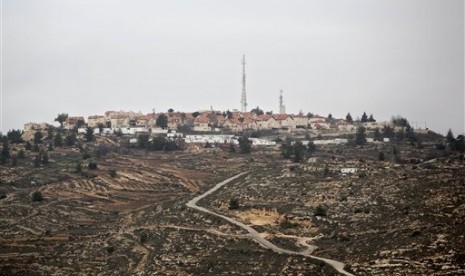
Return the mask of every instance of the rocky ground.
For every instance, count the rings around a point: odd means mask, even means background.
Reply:
[[[187,208],[186,202],[224,179],[243,171],[250,172],[200,201],[200,205],[248,224],[277,246],[294,251],[313,249],[313,255],[345,262],[347,270],[357,275],[456,275],[465,273],[465,179],[464,164],[452,158],[443,158],[420,164],[395,164],[387,153],[386,161],[377,161],[378,150],[390,151],[387,146],[344,147],[328,146],[318,150],[307,163],[295,164],[283,159],[277,149],[254,150],[251,154],[228,153],[218,149],[157,153],[134,150],[110,152],[104,156],[93,156],[82,160],[82,152],[63,148],[50,153],[51,164],[34,169],[30,158],[13,168],[3,167],[0,171],[0,233],[0,275],[7,275],[222,275],[338,275],[334,269],[322,262],[307,257],[273,253],[250,239],[246,231],[219,218]],[[401,155],[406,159],[431,155],[431,150],[399,145]],[[346,167],[357,168],[357,173],[343,176],[339,170]],[[45,199],[33,202],[30,196],[39,190]],[[98,170],[89,170],[86,165],[92,160],[98,164]],[[237,199],[239,208],[230,208],[230,199]],[[82,162],[82,173],[75,173],[77,162]]]
[[[317,246],[314,255],[335,259],[347,263],[347,269],[357,275],[457,275],[465,273],[464,255],[465,247],[465,177],[464,164],[451,158],[447,158],[423,164],[408,164],[400,165],[384,161],[376,161],[372,158],[356,159],[348,157],[360,155],[363,148],[346,149],[343,162],[338,157],[326,155],[330,150],[314,154],[318,162],[296,165],[280,160],[272,162],[267,157],[258,170],[254,168],[245,180],[234,187],[219,191],[216,197],[209,200],[208,205],[220,212],[241,218],[272,238],[281,237],[278,243],[294,251],[297,245],[295,236],[311,238],[311,243]],[[339,172],[342,167],[357,167],[359,172],[344,176]],[[233,197],[241,203],[238,210],[229,210],[227,203]]]

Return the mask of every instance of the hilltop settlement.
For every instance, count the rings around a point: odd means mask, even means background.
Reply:
[[[257,107],[250,112],[208,110],[188,113],[173,111],[146,114],[122,111],[110,111],[86,118],[59,113],[52,123],[27,123],[23,130],[11,130],[0,137],[0,275],[396,275],[465,275],[465,140],[463,135],[454,136],[451,130],[445,137],[430,130],[413,128],[406,118],[398,116],[381,123],[365,113],[353,120],[351,114],[342,119],[311,114],[265,113]]]

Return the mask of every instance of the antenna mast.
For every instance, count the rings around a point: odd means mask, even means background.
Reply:
[[[279,110],[280,114],[286,114],[286,110],[284,105],[283,102],[283,94],[282,96],[283,92],[281,88],[280,92],[279,103]]]
[[[241,106],[241,111],[243,112],[247,112],[247,108],[246,91],[246,83],[245,64],[245,55],[243,55],[242,64],[242,87]]]

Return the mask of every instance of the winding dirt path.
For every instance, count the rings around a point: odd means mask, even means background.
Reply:
[[[261,234],[251,227],[232,218],[216,213],[205,208],[197,205],[198,201],[215,192],[222,187],[228,183],[238,178],[247,173],[247,172],[242,173],[227,179],[217,184],[211,189],[187,202],[186,206],[193,209],[209,214],[219,217],[248,231],[251,238],[263,246],[272,250],[275,252],[284,254],[293,255],[299,255],[312,258],[318,260],[322,261],[333,267],[337,271],[342,274],[349,276],[354,276],[354,275],[344,270],[344,263],[329,259],[319,257],[311,255],[308,251],[300,252],[283,249],[275,245],[267,240],[263,238]]]

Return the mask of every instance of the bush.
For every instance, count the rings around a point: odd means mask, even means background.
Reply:
[[[145,243],[148,239],[148,235],[145,233],[141,233],[140,236],[140,241],[141,243]]]
[[[287,221],[285,221],[280,224],[281,228],[286,229],[291,229],[295,228],[299,226],[297,223],[292,223],[286,220]]]
[[[115,250],[114,246],[107,246],[106,249],[107,253],[112,254]]]
[[[385,159],[385,157],[384,152],[379,152],[378,156],[378,160],[380,161],[384,161]]]
[[[237,198],[232,198],[231,200],[230,198],[229,204],[229,208],[230,210],[234,210],[239,209],[239,202]]]
[[[240,153],[247,154],[251,153],[252,143],[247,137],[243,136],[238,139],[239,143],[239,145]]]
[[[115,178],[117,176],[117,172],[113,169],[109,170],[109,175],[113,178]]]
[[[76,164],[76,168],[75,172],[79,174],[80,173],[82,172],[82,167],[80,162]]]
[[[91,162],[88,164],[88,168],[92,170],[94,170],[98,169],[98,167],[97,163],[93,162]]]
[[[232,143],[230,143],[229,146],[229,152],[231,153],[235,153],[236,152],[236,148],[234,144]]]
[[[43,200],[43,197],[40,191],[35,191],[32,195],[32,201],[35,202],[39,202]]]
[[[317,216],[327,216],[327,211],[323,206],[319,205],[320,206],[317,206],[314,212],[314,215]]]

